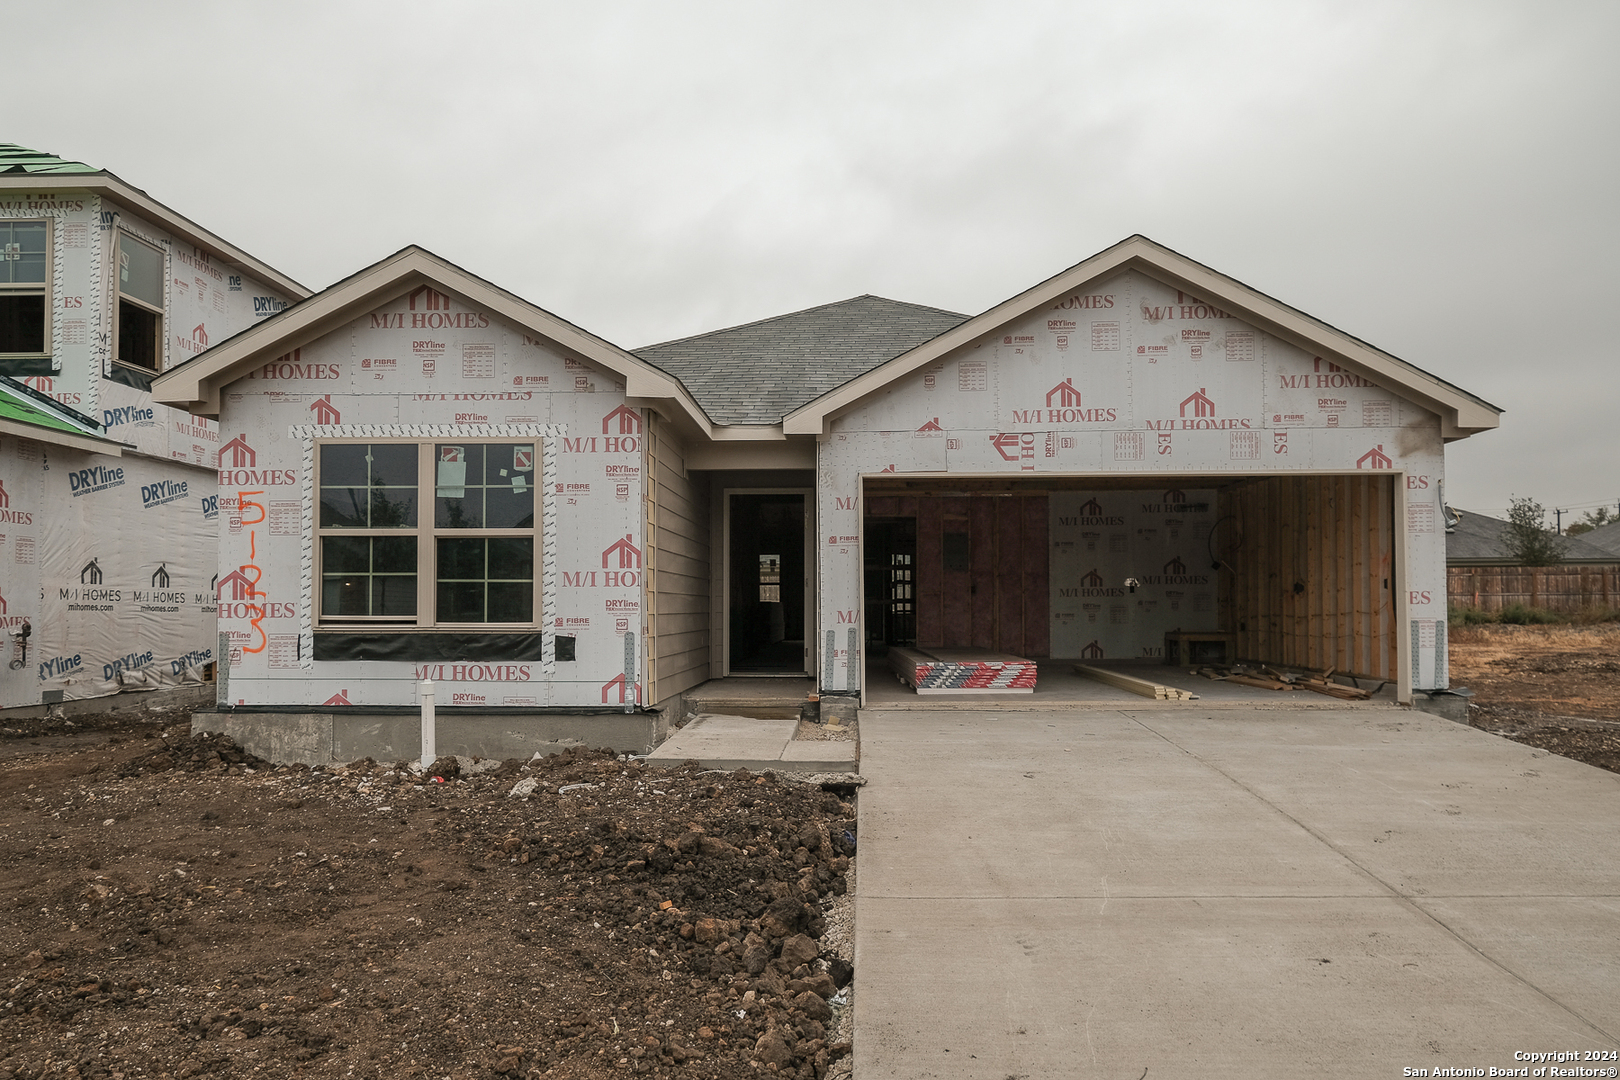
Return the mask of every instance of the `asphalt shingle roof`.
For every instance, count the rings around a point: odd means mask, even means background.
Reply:
[[[1588,545],[1602,550],[1620,559],[1620,522],[1614,522],[1599,527],[1580,535],[1578,539]]]
[[[1502,534],[1509,522],[1466,511],[1458,511],[1461,521],[1446,534],[1447,563],[1471,562],[1513,565],[1515,561],[1508,553]],[[1564,562],[1616,562],[1620,556],[1589,542],[1592,532],[1578,537],[1565,537]]]
[[[865,295],[855,298],[633,350],[636,356],[678,377],[716,424],[773,424],[798,407],[967,320],[967,315]]]

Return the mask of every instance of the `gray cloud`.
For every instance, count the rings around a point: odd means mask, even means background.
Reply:
[[[4,137],[104,166],[314,287],[325,285],[408,243],[417,243],[628,347],[867,292],[976,313],[1133,232],[1142,232],[1508,408],[1501,430],[1452,446],[1448,496],[1459,505],[1498,510],[1514,492],[1564,506],[1620,497],[1610,321],[1619,215],[1614,202],[1620,10],[1607,3],[900,3],[748,4],[283,4],[267,7],[72,3],[8,13],[8,32],[61,45],[12,53]]]

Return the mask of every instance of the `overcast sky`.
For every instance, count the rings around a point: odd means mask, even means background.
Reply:
[[[720,3],[66,3],[7,6],[7,52],[0,138],[104,167],[309,286],[320,288],[410,243],[420,244],[569,320],[629,348],[869,292],[975,314],[1133,233],[1142,233],[1449,380],[1507,410],[1500,429],[1450,447],[1447,500],[1460,507],[1501,513],[1514,493],[1562,507],[1620,504],[1620,375],[1616,368],[1620,129],[1620,3],[1593,2],[1282,2]]]

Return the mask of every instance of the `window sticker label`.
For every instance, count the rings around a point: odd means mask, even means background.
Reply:
[[[437,482],[437,496],[441,498],[465,498],[466,460],[463,446],[441,446]]]

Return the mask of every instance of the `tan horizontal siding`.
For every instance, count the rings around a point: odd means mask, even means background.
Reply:
[[[645,412],[646,524],[649,684],[649,702],[654,704],[707,680],[712,621],[710,612],[711,546],[708,484],[695,481],[685,470],[683,453],[668,424],[651,410]]]

